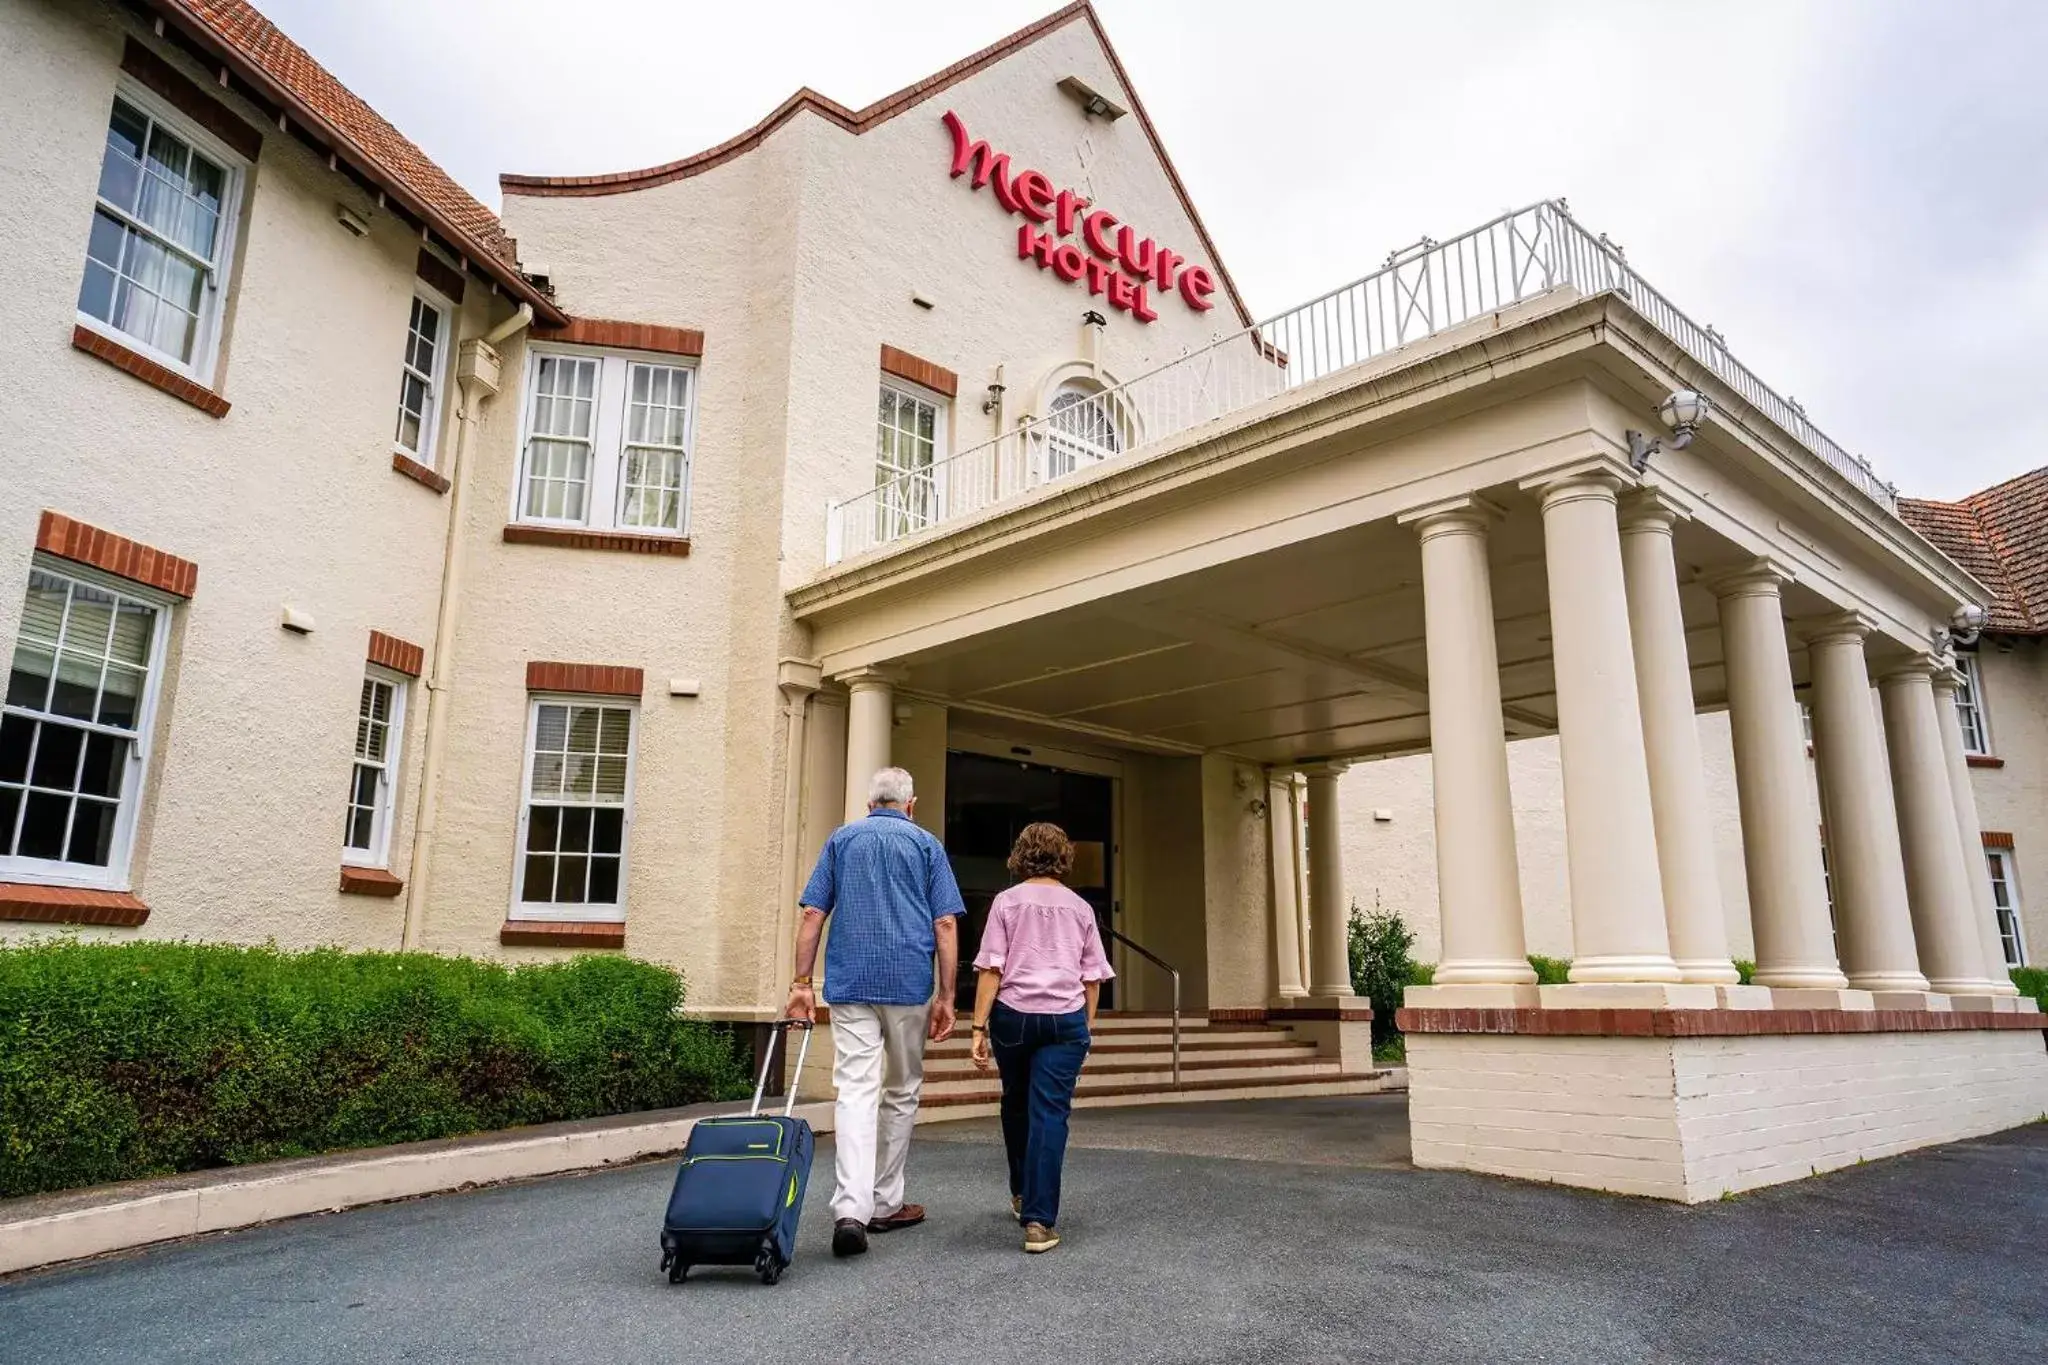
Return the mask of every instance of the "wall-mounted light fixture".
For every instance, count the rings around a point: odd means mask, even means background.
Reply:
[[[1099,327],[1107,327],[1107,317],[1098,311],[1091,309],[1084,312],[1083,325],[1091,325]]]
[[[1711,415],[1711,400],[1696,391],[1680,389],[1668,395],[1658,409],[1661,418],[1673,434],[1668,448],[1676,450],[1686,448],[1691,442],[1697,430]],[[1646,470],[1650,457],[1665,447],[1664,439],[1651,440],[1638,430],[1627,430],[1626,435],[1630,449],[1630,465],[1639,472]]]
[[[1947,657],[1956,645],[1968,646],[1976,643],[1988,619],[1988,612],[1982,605],[1965,603],[1958,606],[1952,614],[1949,626],[1936,628],[1931,632],[1936,654]]]
[[[984,414],[993,414],[1001,404],[1006,387],[1001,381],[995,381],[987,385],[987,395],[981,407]]]

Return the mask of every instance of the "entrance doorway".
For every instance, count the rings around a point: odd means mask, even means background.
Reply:
[[[949,751],[947,758],[945,844],[967,911],[962,921],[956,1006],[964,1010],[972,1007],[976,982],[972,966],[993,897],[1012,883],[1005,865],[1014,840],[1027,824],[1043,821],[1059,824],[1076,846],[1075,869],[1067,884],[1092,906],[1105,938],[1114,924],[1115,778],[971,752]],[[1102,1008],[1113,1006],[1115,981],[1103,985]]]

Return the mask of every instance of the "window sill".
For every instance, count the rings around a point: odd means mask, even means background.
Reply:
[[[135,350],[81,324],[75,324],[72,342],[74,348],[101,360],[162,391],[216,418],[224,418],[232,406],[224,397]]]
[[[451,481],[429,467],[395,451],[392,456],[392,467],[394,471],[416,482],[438,494],[446,494],[451,486]]]
[[[146,922],[150,912],[146,905],[130,893],[39,884],[0,882],[0,920],[95,925],[136,926]]]
[[[505,525],[502,539],[508,543],[546,545],[566,548],[677,556],[688,556],[691,542],[685,537],[611,531],[598,531],[519,524]]]
[[[569,921],[508,919],[501,926],[500,943],[509,946],[620,949],[624,947],[625,925],[623,921]]]
[[[1967,754],[1965,757],[1967,766],[1971,768],[1998,769],[2005,767],[2005,761],[2001,758],[1992,755],[1976,754]]]
[[[342,865],[340,872],[339,889],[341,893],[387,898],[397,897],[403,892],[404,882],[387,870],[369,867]]]

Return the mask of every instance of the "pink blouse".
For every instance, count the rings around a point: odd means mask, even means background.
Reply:
[[[1022,883],[999,893],[993,901],[974,964],[978,970],[993,969],[1003,973],[997,1000],[1016,1011],[1037,1014],[1067,1014],[1085,1007],[1084,983],[1108,980],[1115,976],[1105,956],[1093,908],[1080,896],[1063,885]]]

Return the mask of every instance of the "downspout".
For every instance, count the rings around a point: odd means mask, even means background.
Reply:
[[[496,347],[533,323],[532,305],[522,302],[517,312],[481,337],[461,343],[457,379],[462,397],[458,419],[433,650],[425,680],[428,703],[423,739],[423,765],[415,804],[414,827],[401,945],[406,950],[418,950],[422,941],[436,831],[438,796],[446,740],[455,630],[458,617],[464,560],[464,514],[470,476],[469,447],[485,401],[500,391],[501,361]]]

